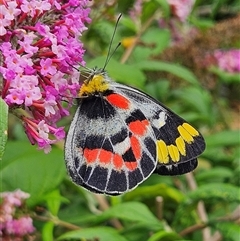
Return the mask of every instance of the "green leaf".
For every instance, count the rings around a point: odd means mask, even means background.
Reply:
[[[48,193],[42,197],[42,200],[46,201],[48,210],[54,215],[57,216],[58,214],[59,208],[60,210],[60,205],[63,203],[69,203],[69,201],[67,199],[60,195],[60,193],[59,189],[56,189],[49,193]]]
[[[186,218],[189,220],[191,217],[191,213],[193,209],[195,209],[197,203],[202,200],[203,201],[209,203],[207,204],[214,203],[218,203],[219,206],[220,204],[221,203],[230,204],[235,203],[239,203],[240,201],[240,193],[238,188],[237,187],[230,184],[218,183],[207,183],[209,184],[205,185],[199,187],[195,190],[187,194],[186,195],[186,200],[180,203],[177,210],[175,214],[175,218],[174,223],[175,225],[179,220],[183,220]]]
[[[179,235],[177,233],[166,231],[160,231],[156,233],[151,236],[147,241],[159,241],[163,240],[172,241],[180,240],[181,239]]]
[[[184,199],[184,195],[178,190],[165,184],[160,183],[160,184],[153,185],[149,186],[143,186],[139,187],[131,192],[127,193],[123,196],[123,198],[125,201],[134,200],[143,200],[147,198],[152,198],[157,196],[161,196],[165,199],[163,200],[173,201],[177,203],[179,203]]]
[[[194,208],[196,203],[201,200],[210,202],[214,203],[216,200],[223,202],[229,203],[234,202],[240,202],[240,194],[238,188],[234,186],[229,184],[219,183],[210,183],[207,185],[201,186],[197,189],[193,191],[188,194],[186,199],[184,202],[180,203],[179,207],[177,211],[176,219],[181,217],[183,214],[183,216],[187,213],[188,213]]]
[[[130,58],[129,59],[128,63],[133,63],[136,67],[136,63],[140,62],[144,59],[151,59],[153,55],[154,56],[158,56],[169,44],[170,40],[170,34],[169,30],[163,29],[161,30],[153,27],[148,29],[141,38],[141,42],[145,43],[141,45],[137,45],[134,49]],[[161,41],[158,40],[161,39]]]
[[[158,8],[158,4],[154,1],[144,1],[142,7],[142,11],[141,18],[143,23],[149,20],[149,18],[150,18],[154,15]]]
[[[138,69],[134,66],[133,65],[121,64],[113,59],[111,59],[106,68],[107,72],[108,72],[110,77],[113,78],[114,81],[118,81],[128,85],[132,85],[134,86],[142,89],[144,86],[145,80],[146,82],[145,76],[142,71]],[[98,66],[96,67],[103,67],[104,63],[105,63],[106,57],[102,56],[91,61],[88,61],[88,66],[91,68]]]
[[[211,66],[210,71],[213,73],[219,76],[221,81],[224,83],[228,84],[233,83],[240,83],[240,77],[239,73],[230,73],[222,70],[216,67],[212,67]]]
[[[171,12],[170,5],[166,0],[155,0],[161,7],[163,11],[164,17],[169,17],[170,15],[170,10]]]
[[[202,30],[206,30],[214,26],[214,21],[210,20],[211,19],[200,17],[202,18],[196,18],[195,16],[191,15],[190,18],[190,22],[198,28]]]
[[[122,232],[123,235],[129,240],[133,241],[144,240],[144,241],[148,239],[150,235],[150,234],[154,232],[151,227],[147,227],[144,223],[125,223],[124,228]],[[162,228],[160,229],[161,231],[162,229]],[[155,231],[159,231],[159,229],[158,230]]]
[[[59,237],[58,240],[65,240],[78,239],[76,240],[83,239],[91,240],[106,241],[128,241],[125,237],[121,236],[116,230],[116,229],[108,227],[95,227],[93,228],[86,228],[81,230],[71,231],[64,234]]]
[[[203,90],[202,88],[196,87],[184,87],[186,88],[176,91],[175,90],[175,95],[180,99],[186,104],[187,104],[197,111],[203,116],[207,119],[211,119],[212,112],[210,106],[211,108],[211,97],[208,92]]]
[[[96,34],[98,37],[98,41],[96,42],[104,42],[107,48],[104,48],[104,51],[108,51],[108,49],[110,42],[111,38],[112,38],[115,25],[109,21],[107,21],[103,19],[99,19],[94,25],[91,25],[91,26],[96,33],[94,35],[96,40]],[[112,46],[117,46],[118,41],[119,42],[120,37],[120,33],[121,32],[117,31],[115,32],[115,36],[113,40]],[[95,41],[95,46],[92,46],[92,48],[96,47],[96,43]]]
[[[1,181],[1,188],[5,191],[9,191],[14,190],[19,188],[24,191],[30,193],[30,197],[27,202],[31,205],[35,204],[41,200],[43,195],[56,188],[62,181],[66,174],[66,170],[63,157],[63,153],[61,150],[54,148],[49,154],[45,154],[41,151],[36,150],[36,146],[31,146],[29,142],[18,141],[12,142],[8,141],[6,148],[5,154],[3,160],[0,171]]]
[[[189,193],[188,198],[195,202],[202,200],[214,201],[214,198],[216,201],[216,199],[223,202],[229,202],[227,203],[234,202],[240,202],[240,196],[239,189],[236,187],[230,184],[218,183],[210,183],[207,185],[201,186],[196,189],[196,190]]]
[[[240,146],[240,134],[239,130],[228,130],[224,131],[209,135],[208,137],[207,135],[205,139],[208,147],[228,146],[236,145]]]
[[[224,182],[225,179],[229,179],[233,177],[233,173],[229,168],[223,167],[215,167],[215,168],[208,170],[204,170],[204,172],[198,173],[196,176],[197,183],[201,184],[202,183],[207,183],[220,182]]]
[[[155,230],[156,229],[162,228],[162,224],[161,223],[149,210],[144,204],[137,202],[125,202],[111,207],[102,214],[99,217],[105,220],[113,218],[118,218],[127,221],[133,221],[143,223],[147,226],[150,227]]]
[[[147,60],[149,61],[144,61],[136,63],[135,66],[139,69],[153,71],[163,71],[168,72],[172,74],[181,78],[187,82],[192,84],[195,85],[199,86],[199,83],[197,79],[193,73],[191,71],[184,67],[179,65],[165,62],[157,61],[153,61]]]
[[[124,26],[129,30],[133,31],[135,33],[137,29],[136,30],[136,25],[132,19],[128,16],[127,15],[123,15],[121,19],[121,26]]]
[[[221,233],[223,237],[223,240],[231,241],[235,241],[239,240],[240,236],[240,229],[238,224],[231,222],[218,222],[220,223],[216,223],[216,225],[214,225]]]
[[[206,143],[207,147],[205,151],[203,152],[202,156],[206,157],[205,158],[210,160],[218,165],[221,163],[219,162],[225,162],[232,163],[234,159],[234,156],[228,151],[224,149],[224,146],[208,146],[208,142],[207,145]]]
[[[2,98],[0,98],[0,131],[0,161],[2,160],[5,149],[6,144],[7,140],[8,121],[8,106]]]
[[[227,1],[225,0],[220,0],[216,1],[213,1],[211,5],[212,9],[211,14],[212,18],[215,18],[218,13],[219,13],[220,9],[220,8],[224,6],[224,3],[225,5]]]
[[[54,240],[53,234],[54,228],[54,223],[52,222],[48,222],[44,223],[42,230],[42,241],[50,241]]]
[[[170,32],[167,30],[161,30],[158,28],[149,28],[147,32],[142,36],[141,40],[144,41],[145,44],[151,46],[151,45],[155,47],[153,48],[148,47],[150,55],[157,55],[161,52],[167,47],[168,47],[170,40]],[[139,57],[140,60],[144,58]],[[160,40],[162,41],[159,41]]]
[[[170,82],[167,80],[159,80],[159,81],[148,83],[145,88],[146,92],[154,98],[162,101],[166,99],[168,97],[170,90],[169,91],[170,86]]]

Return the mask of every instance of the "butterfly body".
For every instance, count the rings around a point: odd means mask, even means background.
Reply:
[[[153,172],[162,175],[176,175],[186,173],[196,168],[197,164],[197,158],[203,151],[205,147],[205,143],[203,138],[200,133],[189,124],[150,96],[134,88],[114,82],[107,76],[106,72],[101,69],[94,69],[90,75],[84,82],[80,89],[79,94],[80,101],[68,133],[65,145],[65,160],[69,175],[74,182],[93,192],[114,195],[118,195],[124,193],[133,189],[149,177]]]

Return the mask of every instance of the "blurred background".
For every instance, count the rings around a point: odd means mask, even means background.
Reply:
[[[198,158],[199,162],[198,168],[192,173],[182,176],[170,177],[153,175],[133,191],[118,197],[96,195],[72,184],[66,173],[63,151],[63,142],[59,142],[48,155],[29,145],[20,121],[10,115],[9,122],[9,138],[1,167],[1,191],[11,191],[20,189],[31,195],[19,210],[28,213],[33,220],[35,231],[19,239],[12,238],[3,240],[44,240],[133,241],[170,241],[174,240],[215,241],[240,241],[240,210],[239,206],[240,148],[239,122],[240,100],[240,25],[239,2],[224,0],[213,1],[169,0],[142,0],[100,1],[89,1],[91,23],[87,25],[87,29],[81,37],[85,51],[84,59],[87,67],[103,67],[109,50],[109,46],[116,24],[117,17],[122,14],[111,48],[114,53],[106,68],[110,77],[118,82],[138,88],[152,96],[196,127],[205,138],[207,147],[204,153]],[[59,124],[68,128],[73,115],[61,120]],[[120,41],[122,45],[114,50]],[[72,107],[73,114],[77,106]]]

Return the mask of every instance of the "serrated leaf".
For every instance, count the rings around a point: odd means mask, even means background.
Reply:
[[[192,210],[196,207],[196,204],[200,201],[202,201],[215,204],[217,200],[218,206],[221,202],[227,204],[235,203],[239,203],[240,201],[240,195],[239,190],[237,187],[230,184],[220,183],[210,183],[208,184],[203,186],[197,187],[199,188],[191,192],[186,195],[186,200],[181,203],[180,204],[175,214],[175,217],[174,224],[176,224],[180,218],[183,221],[186,216],[188,221],[192,217],[188,214],[191,214]]]
[[[36,203],[41,200],[43,195],[57,187],[66,175],[66,169],[64,164],[63,153],[61,150],[54,148],[49,154],[45,154],[41,151],[36,150],[36,146],[31,146],[29,142],[18,141],[14,142],[8,142],[2,164],[0,168],[1,184],[2,191],[9,191],[14,190],[19,188],[24,191],[30,193],[30,197],[28,200],[28,204],[32,205]]]
[[[236,187],[230,184],[218,183],[210,183],[210,184],[198,187],[198,189],[189,193],[188,198],[192,200],[192,201],[207,200],[213,201],[214,199],[218,199],[219,201],[228,202],[240,202],[240,196],[239,189]]]
[[[109,45],[109,43],[113,35],[114,28],[114,24],[113,24],[109,21],[107,21],[103,19],[99,19],[92,27],[97,33],[97,34],[101,41],[105,42],[107,45],[108,47]],[[120,38],[120,32],[116,31],[115,34],[115,38],[113,40],[112,46],[117,46],[116,42],[118,42]],[[107,47],[106,51],[108,49]]]
[[[2,98],[0,98],[0,161],[1,161],[3,156],[7,140],[8,121],[8,106]]]
[[[112,241],[116,240],[117,241],[128,241],[125,237],[121,236],[115,229],[108,227],[96,227],[92,228],[87,228],[79,230],[73,231],[68,232],[62,235],[58,238],[58,240],[62,240],[83,239],[91,240],[106,241]]]
[[[240,134],[239,130],[228,130],[224,131],[213,134],[210,135],[205,138],[206,142],[208,147],[227,146],[236,145],[240,145]]]
[[[143,223],[147,226],[152,228],[154,229],[158,229],[162,227],[162,225],[160,221],[154,216],[144,204],[137,202],[125,202],[111,207],[102,214],[101,213],[100,218],[104,219],[104,220],[113,218],[117,218],[128,221],[133,221]]]
[[[192,84],[195,85],[199,86],[199,83],[197,79],[193,73],[191,71],[184,67],[179,65],[165,62],[157,61],[153,61],[147,60],[149,61],[144,61],[136,63],[135,66],[140,69],[144,70],[155,71],[163,71],[168,72],[172,74],[181,78],[187,82]]]

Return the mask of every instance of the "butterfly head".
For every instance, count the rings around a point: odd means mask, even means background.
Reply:
[[[79,93],[79,97],[85,97],[99,95],[109,89],[109,86],[110,80],[107,75],[106,71],[100,68],[95,68],[93,69],[92,69],[89,76],[83,83],[80,89]]]

